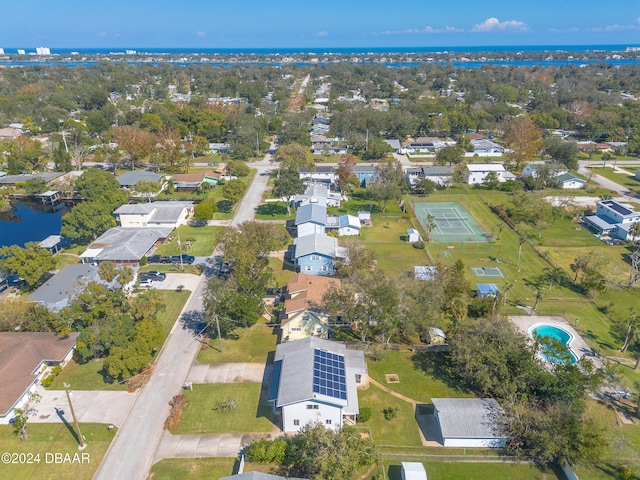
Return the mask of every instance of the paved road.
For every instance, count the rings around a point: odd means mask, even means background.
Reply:
[[[185,382],[200,347],[195,333],[201,326],[203,307],[202,297],[206,282],[206,276],[201,276],[157,359],[153,372],[148,382],[141,390],[127,417],[110,446],[94,478],[98,480],[125,479],[130,480],[145,479],[152,465],[164,433],[163,424],[170,411],[169,402],[173,396],[179,393]],[[270,155],[267,155],[263,160],[254,164],[258,172],[230,223],[236,225],[254,218],[256,209],[260,203],[269,177],[267,171],[271,168]],[[238,455],[237,447],[233,455]]]

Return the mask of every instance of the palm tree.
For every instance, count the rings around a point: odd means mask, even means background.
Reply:
[[[507,282],[504,286],[503,288],[502,301],[503,306],[506,305],[507,299],[507,292],[514,286],[513,282]]]
[[[427,226],[426,224],[427,230],[426,228],[427,238],[428,242],[431,242],[432,236],[432,231],[437,225],[435,221],[434,216],[428,213],[427,218]]]
[[[519,244],[518,253],[517,266],[519,272],[520,270],[520,263],[522,247],[526,240],[523,236],[519,237]]]
[[[536,295],[534,305],[532,309],[532,315],[535,311],[540,301],[543,297],[543,295],[542,291],[538,288],[536,286]]]
[[[619,351],[623,353],[626,352],[631,343],[640,336],[640,315],[636,315],[633,308],[629,308],[629,315],[627,321],[625,322],[626,326],[625,340],[621,349]]]

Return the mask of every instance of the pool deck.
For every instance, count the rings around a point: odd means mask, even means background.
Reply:
[[[509,316],[509,320],[523,332],[528,335],[531,327],[544,324],[559,327],[570,333],[573,337],[570,346],[571,350],[580,358],[584,356],[592,360],[596,367],[602,367],[602,362],[567,320],[562,317],[548,316],[537,316]]]

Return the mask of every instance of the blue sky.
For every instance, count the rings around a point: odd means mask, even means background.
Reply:
[[[480,1],[461,0],[450,2],[427,0],[364,1],[248,0],[233,1],[205,0],[139,0],[98,2],[94,0],[0,0],[0,11],[3,17],[0,27],[0,48],[32,48],[38,46],[56,48],[277,48],[390,47],[516,45],[640,44],[640,0],[611,0],[604,2],[593,0]]]

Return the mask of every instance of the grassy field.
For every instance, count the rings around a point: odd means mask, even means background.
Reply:
[[[640,181],[634,177],[636,171],[639,167],[633,166],[629,167],[624,166],[620,167],[632,173],[629,175],[615,172],[612,167],[600,168],[591,168],[590,170],[597,174],[602,176],[632,190],[636,190],[640,189]]]
[[[181,421],[177,429],[171,433],[177,434],[198,433],[234,433],[257,432],[270,432],[275,426],[271,419],[272,415],[270,406],[260,403],[261,383],[238,383],[234,384],[195,384],[192,391],[184,391],[189,405],[184,409]],[[237,407],[230,411],[217,409],[217,404],[233,398],[237,403]]]
[[[171,240],[157,249],[155,254],[162,255],[177,255],[181,252],[178,243],[178,234],[182,245],[182,253],[195,256],[208,256],[212,254],[217,243],[216,239],[218,231],[221,227],[211,226],[195,227],[185,226],[181,226],[172,233]],[[187,242],[191,242],[191,247],[187,248]]]
[[[441,374],[442,369],[434,360],[433,356],[404,351],[388,351],[383,361],[376,362],[371,360],[367,360],[368,373],[371,377],[392,390],[402,394],[419,402],[429,403],[431,398],[468,397],[473,395],[447,383],[451,381],[446,376]],[[398,374],[399,383],[387,383],[385,374]]]
[[[26,442],[14,435],[12,427],[8,425],[0,425],[0,451],[11,453],[30,453],[34,456],[39,455],[40,463],[22,464],[3,464],[0,473],[1,480],[22,480],[27,479],[50,480],[84,479],[89,480],[93,477],[104,455],[116,432],[115,430],[110,431],[103,424],[81,424],[80,429],[86,440],[87,447],[82,451],[78,451],[78,444],[74,436],[64,424],[35,424],[31,423],[28,427],[29,438]],[[77,462],[55,463],[52,454],[69,454],[72,460],[75,453],[80,455],[79,460],[85,459],[83,463]]]
[[[372,384],[368,389],[358,391],[359,408],[370,407],[372,411],[371,419],[359,425],[370,430],[375,445],[412,446],[421,446],[419,428],[414,416],[414,411],[412,405],[387,393]],[[398,409],[396,418],[387,421],[384,416],[383,410],[391,407]]]
[[[544,469],[528,464],[500,463],[439,462],[427,461],[424,464],[429,480],[555,480],[566,480],[562,473],[558,474],[548,469]],[[384,478],[391,480],[401,480],[401,462],[383,462]]]
[[[103,370],[104,359],[96,359],[83,364],[79,364],[73,360],[69,362],[59,375],[55,379],[49,388],[53,390],[60,390],[64,389],[64,383],[70,384],[75,390],[96,390],[100,389],[119,390],[126,390],[126,385],[123,383],[118,383],[109,378]],[[162,327],[165,340],[169,333],[180,313],[189,296],[189,291],[185,290],[181,292],[169,291],[162,291],[164,304],[167,305],[165,309],[159,313],[158,317]]]
[[[150,480],[179,480],[183,479],[198,480],[212,480],[231,475],[237,470],[237,460],[232,458],[177,458],[175,459],[165,459],[153,465],[148,478]]]
[[[219,341],[216,337],[209,340],[210,347],[203,346],[197,358],[200,363],[222,363],[245,362],[266,362],[270,351],[274,353],[276,346],[277,336],[273,331],[273,327],[267,326],[266,320],[260,319],[258,323],[249,328],[240,328],[233,332],[233,337],[223,339],[222,344],[222,351],[220,351]]]
[[[55,269],[61,269],[66,266],[80,263],[80,259],[77,255],[64,252],[60,252],[54,256],[55,262]]]
[[[296,273],[293,269],[293,267],[285,268],[285,265],[282,259],[278,257],[269,257],[269,263],[271,267],[274,271],[275,277],[274,282],[276,287],[281,287],[286,286],[291,278],[295,276]]]

